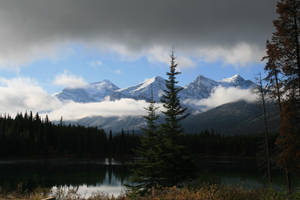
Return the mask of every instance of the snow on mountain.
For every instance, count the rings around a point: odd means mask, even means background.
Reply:
[[[103,100],[106,98],[113,100],[124,98],[131,98],[139,100],[143,100],[150,101],[152,92],[154,100],[158,102],[161,98],[163,94],[166,89],[165,83],[165,79],[159,76],[156,76],[145,81],[137,85],[126,88],[121,89],[108,80],[104,80],[100,82],[92,83],[86,86],[78,88],[66,88],[60,93],[56,95],[60,100],[72,100],[76,102],[98,102]],[[183,103],[184,102],[189,102],[189,100],[199,100],[207,98],[211,95],[214,89],[219,86],[226,87],[226,88],[233,87],[237,87],[241,89],[247,89],[256,87],[252,81],[243,79],[240,75],[235,75],[232,77],[224,79],[220,81],[215,81],[206,77],[199,75],[194,81],[184,87],[182,91],[180,91],[179,95]]]
[[[205,77],[201,75],[199,75],[195,80],[186,86],[184,88],[179,94],[181,99],[201,99],[206,98],[209,96],[213,89],[219,85],[219,83],[215,81]]]
[[[249,80],[246,80],[239,75],[237,74],[232,77],[226,78],[225,78],[218,82],[224,87],[238,87],[242,89],[246,89],[253,88],[257,85],[256,84]]]
[[[257,85],[250,80],[246,80],[239,75],[235,75],[232,77],[227,78],[223,79],[220,81],[215,81],[206,77],[199,75],[195,80],[186,86],[185,86],[183,90],[181,91],[180,96],[182,100],[191,99],[198,99],[196,100],[207,98],[211,95],[212,92],[216,87],[221,86],[227,88],[232,87],[236,87],[242,89],[248,89],[253,88]]]
[[[135,99],[143,100],[147,100],[147,101],[151,100],[152,92],[153,94],[153,98],[155,101],[159,101],[163,94],[163,92],[166,88],[165,83],[165,79],[159,76],[158,76],[151,78],[135,86],[130,87],[123,89],[116,90],[127,96],[129,96]]]
[[[78,88],[66,88],[60,93],[56,95],[60,100],[72,100],[76,102],[80,102],[84,103],[89,102],[96,102],[104,100],[105,97],[113,97],[117,96],[118,98],[118,94],[115,94],[115,91],[119,89],[118,87],[108,80],[102,80],[104,81],[92,83],[86,86]]]

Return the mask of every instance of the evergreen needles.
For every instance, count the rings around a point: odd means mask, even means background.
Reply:
[[[183,134],[183,130],[180,125],[179,122],[187,116],[185,113],[186,109],[181,107],[178,95],[182,88],[176,87],[176,75],[181,74],[175,70],[177,66],[174,54],[172,51],[171,57],[170,70],[167,74],[169,79],[166,82],[166,89],[161,100],[165,110],[162,112],[164,116],[164,123],[156,126],[156,121],[158,117],[156,114],[157,107],[155,107],[155,103],[152,98],[148,108],[146,108],[148,114],[145,118],[148,125],[143,130],[144,135],[141,139],[141,146],[136,151],[137,159],[134,164],[134,170],[133,181],[137,184],[131,187],[131,188],[140,192],[149,192],[161,187],[166,187],[180,185],[190,177],[193,171],[193,163],[184,145],[181,143]]]

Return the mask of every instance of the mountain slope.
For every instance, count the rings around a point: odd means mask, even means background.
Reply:
[[[232,77],[223,79],[220,82],[219,80],[219,84],[223,86],[224,87],[238,87],[242,89],[247,89],[256,87],[256,84],[249,80],[246,80],[239,75],[237,74]]]
[[[201,75],[199,75],[195,80],[186,86],[184,88],[179,94],[181,99],[200,99],[207,98],[211,93],[213,89],[219,85],[219,83],[215,81],[205,77]]]
[[[227,134],[248,134],[261,132],[264,130],[263,117],[261,106],[256,103],[249,103],[245,101],[239,101],[231,103],[224,104],[208,111],[194,115],[190,115],[187,119],[184,120],[182,124],[186,132],[194,133],[199,131],[204,130],[214,129],[220,133]],[[270,131],[278,131],[279,127],[279,112],[277,107],[273,104],[267,104]]]
[[[108,97],[113,97],[118,96],[115,91],[119,89],[118,87],[108,80],[102,80],[104,81],[89,84],[89,85],[83,87],[77,88],[67,88],[65,89],[60,93],[56,95],[59,99],[63,101],[68,100],[72,100],[75,102],[80,102],[84,103],[91,102],[96,102],[104,100],[105,97],[110,96]]]
[[[152,93],[153,95],[153,99],[158,102],[162,96],[163,94],[163,92],[166,88],[165,83],[165,79],[159,76],[157,76],[143,82],[143,83],[138,84],[138,85],[123,89],[120,89],[116,91],[119,92],[125,95],[126,96],[136,99],[149,101],[151,99]]]
[[[182,125],[186,133],[199,133],[200,131],[213,129],[220,133],[227,135],[237,134],[235,135],[248,134],[261,132],[264,131],[262,110],[259,104],[242,101],[225,104],[205,112],[194,115],[191,115],[182,122]],[[102,128],[107,131],[111,130],[115,133],[120,132],[122,128],[126,130],[135,130],[137,133],[145,124],[144,118],[140,116],[106,117],[97,116],[95,117],[90,117],[84,118],[71,123]],[[270,128],[271,131],[278,131],[279,127],[279,113],[276,105],[272,104],[268,104],[268,112]],[[164,119],[161,118],[159,123]]]

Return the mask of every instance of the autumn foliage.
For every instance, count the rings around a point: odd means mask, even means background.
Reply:
[[[278,160],[278,164],[285,169],[288,183],[289,191],[291,191],[290,173],[300,169],[300,105],[300,46],[299,42],[300,26],[300,0],[280,0],[277,4],[277,13],[279,16],[273,23],[276,30],[273,34],[271,41],[267,41],[266,49],[267,55],[262,59],[267,60],[265,68],[267,75],[265,79],[268,83],[270,92],[272,97],[275,98],[279,106],[281,119],[280,130],[280,134],[276,142],[281,151]]]

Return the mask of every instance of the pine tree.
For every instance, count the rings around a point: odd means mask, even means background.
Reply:
[[[179,95],[178,95],[182,88],[175,86],[178,82],[175,77],[181,73],[176,70],[177,64],[175,60],[174,52],[172,50],[170,66],[170,71],[166,73],[168,76],[168,80],[166,80],[166,90],[165,90],[161,100],[165,109],[166,110],[162,112],[165,118],[165,122],[161,126],[161,131],[163,136],[162,143],[163,153],[161,156],[164,162],[162,177],[165,182],[161,184],[164,186],[175,186],[181,183],[189,177],[193,171],[193,165],[190,158],[184,145],[181,144],[181,139],[183,135],[183,130],[179,122],[188,116],[185,112],[187,108],[183,108],[180,103]]]
[[[149,106],[145,110],[147,111],[147,115],[143,117],[146,119],[146,127],[142,129],[143,134],[140,139],[141,142],[140,147],[135,150],[136,155],[138,159],[134,164],[134,171],[133,180],[136,184],[131,188],[141,193],[149,193],[153,188],[157,188],[161,185],[162,181],[161,174],[161,169],[163,165],[163,161],[161,159],[160,155],[162,154],[161,141],[161,136],[157,126],[156,122],[159,117],[156,113],[157,108],[153,99],[153,94]]]

